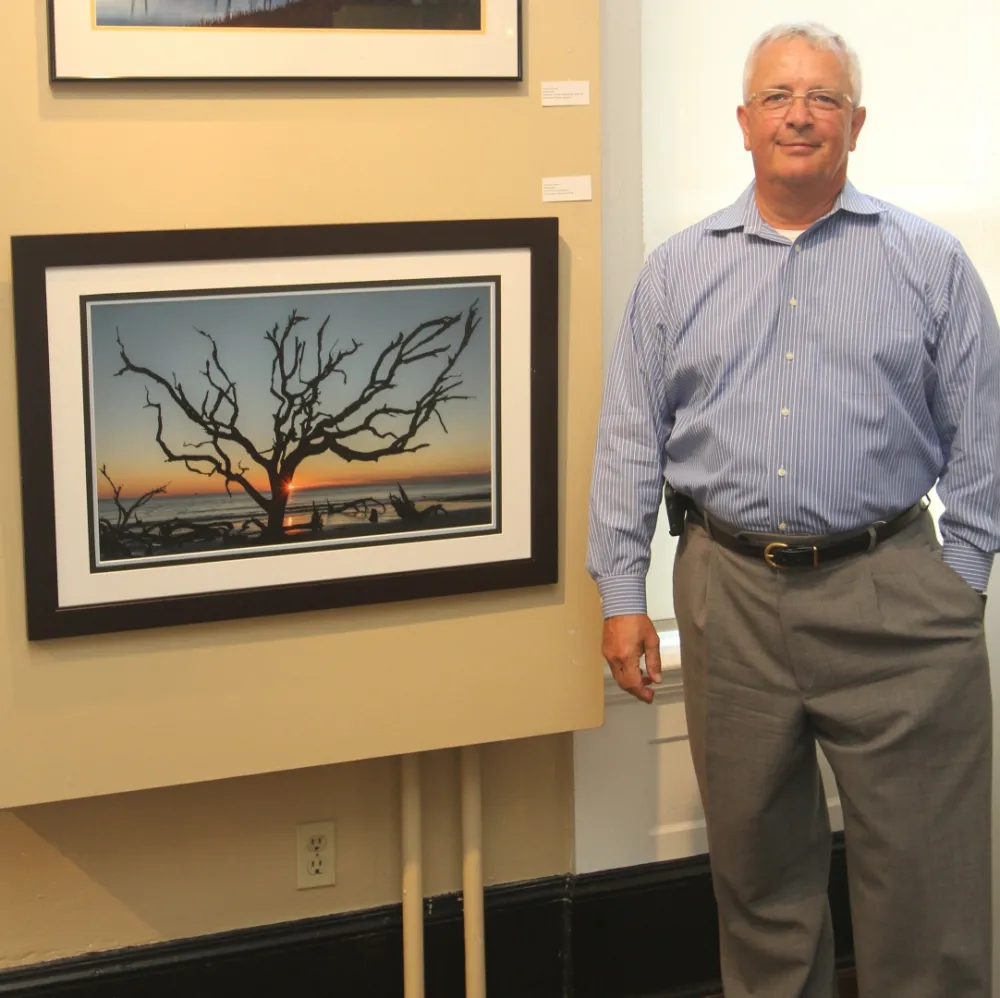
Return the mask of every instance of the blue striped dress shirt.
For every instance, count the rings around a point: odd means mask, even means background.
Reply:
[[[852,530],[903,511],[936,485],[946,511],[940,519],[944,560],[976,590],[985,590],[995,550],[1000,550],[1000,330],[984,286],[956,238],[926,221],[858,191],[847,182],[831,211],[792,241],[761,219],[751,185],[733,205],[668,239],[648,257],[628,304],[607,377],[593,471],[587,568],[599,586],[605,616],[645,612],[645,583],[652,537],[664,480],[718,518],[747,530],[791,534],[822,534]]]

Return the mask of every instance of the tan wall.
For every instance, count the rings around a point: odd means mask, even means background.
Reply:
[[[382,903],[399,899],[398,762],[393,758],[352,759],[431,749],[427,788],[427,891],[446,891],[460,885],[455,744],[490,741],[485,760],[486,869],[491,882],[563,872],[571,863],[571,755],[569,735],[554,734],[601,721],[597,597],[583,569],[589,468],[600,383],[600,236],[598,203],[557,206],[562,234],[560,465],[562,584],[550,590],[507,593],[29,645],[24,634],[19,503],[13,487],[0,495],[0,806],[28,805],[0,814],[0,966]],[[541,176],[600,172],[598,0],[525,0],[526,80],[522,85],[417,84],[123,85],[50,89],[45,66],[44,0],[7,4],[0,48],[0,338],[0,459],[14,476],[18,463],[8,235],[15,233],[551,214],[540,201]],[[294,823],[327,816],[338,820],[340,883],[333,889],[294,891]],[[542,79],[591,79],[596,102],[589,108],[542,110],[538,99]]]
[[[59,957],[362,908],[401,900],[399,760],[383,759],[341,765],[36,806],[0,814],[0,967],[27,964]],[[484,875],[488,884],[528,879],[570,870],[572,849],[572,736],[562,735],[490,745],[483,752],[484,814]],[[458,752],[450,750],[422,756],[424,828],[424,887],[428,896],[458,889],[462,883]],[[337,886],[303,891],[295,890],[295,823],[330,818],[336,820]]]

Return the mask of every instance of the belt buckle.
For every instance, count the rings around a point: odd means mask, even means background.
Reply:
[[[766,563],[773,568],[778,569],[784,567],[774,562],[773,549],[783,549],[789,546],[786,542],[770,542],[764,549],[763,557]]]

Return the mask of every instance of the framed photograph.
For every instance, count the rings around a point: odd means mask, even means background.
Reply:
[[[557,582],[557,219],[535,218],[241,229],[15,236],[12,247],[28,637],[36,639],[546,584]]]
[[[50,77],[52,81],[300,79],[380,79],[521,80],[522,74],[520,0],[49,0]]]

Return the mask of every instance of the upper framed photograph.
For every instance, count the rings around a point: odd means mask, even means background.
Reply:
[[[554,218],[241,229],[16,236],[12,245],[28,637],[37,639],[547,584],[557,582],[557,371],[558,225]]]
[[[50,77],[52,81],[301,79],[514,80],[522,79],[521,0],[49,0]]]

